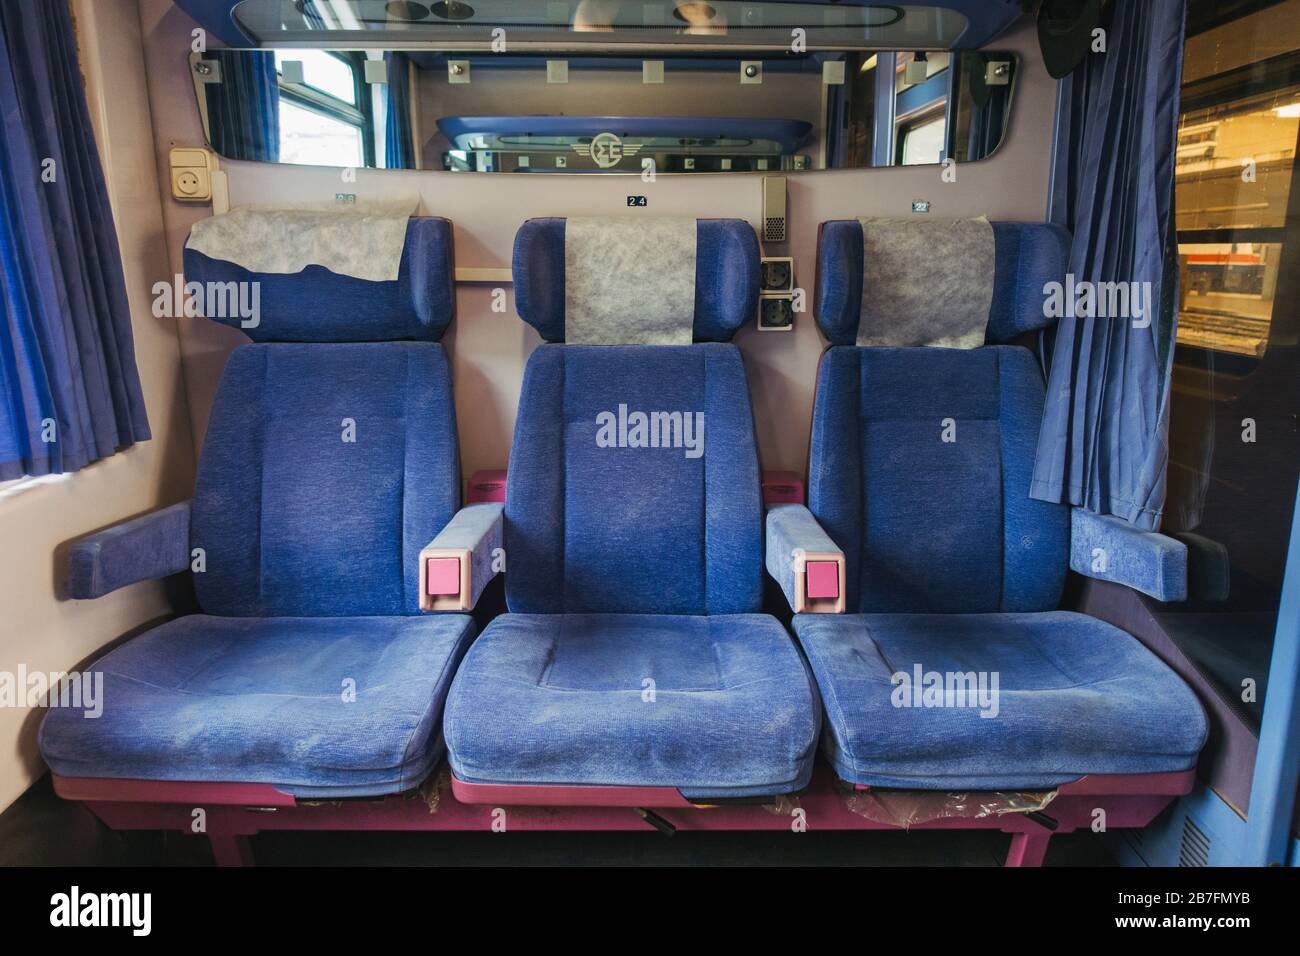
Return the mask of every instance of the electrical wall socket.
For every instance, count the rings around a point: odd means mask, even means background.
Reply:
[[[792,293],[794,289],[794,257],[762,257],[760,268],[760,289],[762,293]]]
[[[759,302],[757,324],[759,331],[789,331],[793,329],[794,322],[793,299],[788,295],[761,295]]]
[[[212,173],[217,169],[216,155],[206,148],[177,147],[170,150],[169,159],[172,197],[181,202],[211,202],[213,197]]]

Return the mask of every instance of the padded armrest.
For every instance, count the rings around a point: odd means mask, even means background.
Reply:
[[[768,572],[780,585],[794,613],[843,613],[845,609],[845,566],[843,553],[826,533],[806,506],[788,504],[773,506],[766,515],[766,567]]]
[[[1072,511],[1070,565],[1073,570],[1088,577],[1122,584],[1165,602],[1185,600],[1187,595],[1187,547],[1183,542],[1156,532],[1143,531],[1114,516],[1100,515],[1075,507]]]
[[[97,598],[127,585],[180,573],[189,569],[190,500],[160,509],[76,540],[70,546],[66,586],[69,597],[79,599]]]
[[[493,502],[466,506],[459,510],[438,536],[421,551],[419,561],[420,608],[427,611],[467,611],[473,609],[484,587],[498,571],[498,559],[502,554],[504,503]]]

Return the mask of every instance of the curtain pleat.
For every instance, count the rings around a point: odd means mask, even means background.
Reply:
[[[209,139],[214,151],[228,158],[252,161],[278,162],[280,158],[279,84],[274,54],[268,51],[211,50],[205,56],[220,63],[221,82],[205,85]]]
[[[86,105],[69,11],[65,3],[25,3],[20,0],[0,0],[0,257],[4,318],[0,334],[0,480],[73,471],[150,435],[135,359],[124,277],[108,195]]]
[[[1119,0],[1111,6],[1104,53],[1092,53],[1063,83],[1061,106],[1067,111],[1064,174],[1067,224],[1073,237],[1068,271],[1076,283],[1140,283],[1149,292],[1145,327],[1132,317],[1068,316],[1059,319],[1051,355],[1048,390],[1031,492],[1033,498],[1081,506],[1099,514],[1112,514],[1148,531],[1159,527],[1164,504],[1168,441],[1168,403],[1178,277],[1173,205],[1185,0]]]

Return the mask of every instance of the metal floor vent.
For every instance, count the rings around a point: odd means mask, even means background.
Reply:
[[[1188,815],[1184,819],[1179,856],[1179,866],[1184,867],[1205,867],[1209,865],[1210,847],[1210,840]]]

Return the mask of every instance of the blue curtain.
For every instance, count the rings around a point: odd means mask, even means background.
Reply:
[[[221,82],[205,86],[209,137],[212,148],[223,157],[253,161],[278,162],[280,157],[279,86],[274,53],[262,51],[211,50],[204,57],[220,62]]]
[[[124,277],[106,187],[90,123],[67,3],[0,0],[0,301],[4,306],[0,331],[0,480],[73,471],[150,435],[135,359]]]
[[[1170,372],[1176,319],[1178,269],[1174,219],[1174,175],[1185,9],[1185,0],[1118,0],[1111,7],[1106,53],[1093,53],[1064,81],[1060,94],[1058,185],[1062,206],[1057,217],[1074,233],[1068,270],[1077,282],[1138,282],[1148,293],[1148,327],[1136,327],[1130,318],[1068,317],[1059,320],[1051,353],[1047,398],[1031,491],[1033,498],[1082,506],[1093,512],[1118,516],[1145,530],[1158,529],[1165,501]]]
[[[401,53],[385,53],[387,68],[387,106],[385,126],[385,167],[393,169],[415,169],[415,165],[410,95],[410,58]]]

